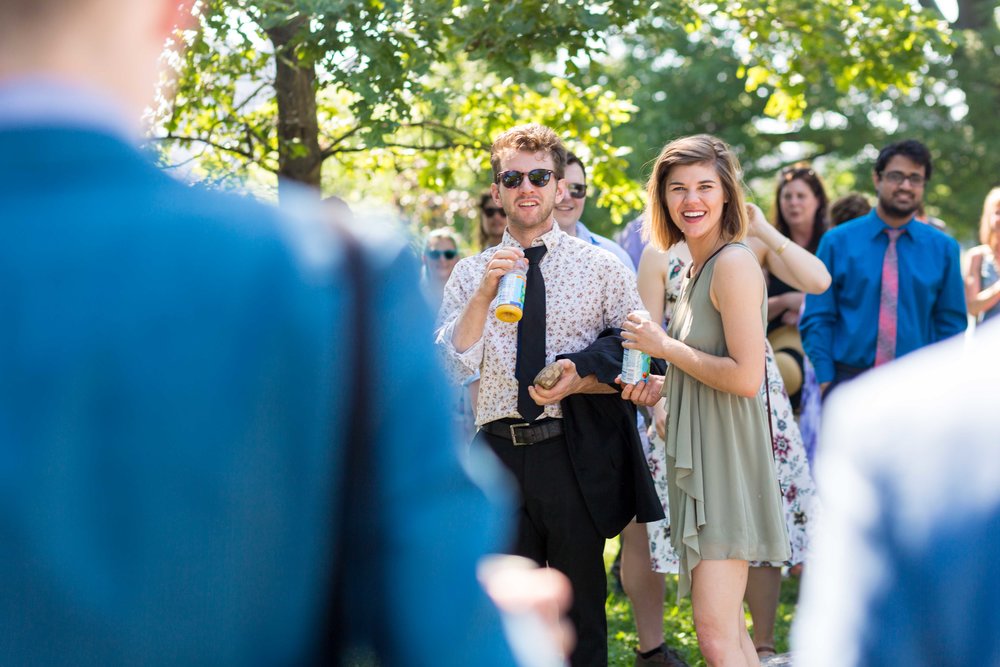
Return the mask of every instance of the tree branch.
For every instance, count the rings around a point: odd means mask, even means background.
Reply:
[[[320,155],[320,159],[324,160],[337,152],[343,152],[342,150],[338,151],[337,146],[355,134],[363,129],[363,125],[359,124],[348,130],[339,136],[333,139],[326,148],[323,148]]]
[[[408,128],[429,128],[433,131],[441,131],[459,135],[467,138],[472,141],[482,141],[481,139],[463,130],[434,121],[420,121],[401,125],[401,127]]]
[[[168,133],[164,136],[156,136],[150,137],[150,140],[160,142],[171,141],[175,141],[183,143],[199,143],[216,149],[225,152],[238,155],[252,161],[256,161],[254,156],[250,151],[223,145],[213,140],[201,137],[192,137],[176,135]]]
[[[368,146],[344,148],[331,151],[331,155],[342,153],[352,153],[369,151],[381,148],[394,148],[433,152],[448,150],[463,149],[475,150],[477,147],[471,144],[455,143],[432,145],[433,146],[409,144],[398,142],[386,142],[376,146]]]

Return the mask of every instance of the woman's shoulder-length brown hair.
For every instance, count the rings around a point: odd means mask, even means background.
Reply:
[[[672,219],[667,208],[664,187],[667,176],[674,166],[708,163],[714,166],[721,182],[726,202],[723,209],[721,224],[722,237],[728,242],[742,240],[748,232],[749,222],[746,210],[741,167],[733,151],[726,143],[714,136],[702,134],[679,138],[668,143],[662,150],[656,161],[647,185],[647,206],[643,226],[643,236],[659,249],[665,250],[684,239],[680,226]]]

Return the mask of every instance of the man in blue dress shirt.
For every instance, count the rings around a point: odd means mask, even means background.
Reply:
[[[508,507],[495,505],[465,473],[452,439],[446,382],[432,352],[431,313],[413,283],[418,271],[403,239],[372,230],[360,251],[367,277],[368,355],[358,359],[354,304],[356,292],[343,242],[315,203],[284,211],[185,185],[161,173],[135,146],[137,121],[153,93],[162,46],[181,15],[177,0],[10,0],[0,5],[0,410],[0,662],[17,665],[247,665],[332,664],[343,645],[356,643],[388,665],[514,665],[498,614],[475,579],[479,557],[506,544]],[[337,571],[343,572],[346,623],[332,627],[328,616]],[[363,448],[368,461],[350,491],[343,482],[347,449]],[[355,405],[361,375],[378,399]],[[367,424],[367,437],[351,441],[352,424]],[[325,641],[334,629],[344,642]]]
[[[878,204],[869,214],[836,227],[823,236],[817,254],[829,270],[834,281],[826,293],[806,296],[804,315],[800,323],[804,348],[815,368],[818,381],[825,392],[875,365],[882,292],[883,263],[890,241],[888,230],[900,230],[896,242],[898,270],[898,296],[896,300],[894,356],[898,357],[966,330],[967,321],[957,242],[939,230],[914,220],[932,171],[929,150],[918,141],[908,140],[886,146],[879,154],[873,174]]]

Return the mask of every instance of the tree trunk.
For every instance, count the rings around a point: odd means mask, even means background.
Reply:
[[[315,84],[316,79],[315,64],[312,60],[300,59],[296,49],[298,34],[307,27],[308,18],[301,14],[291,20],[266,31],[275,47],[276,70],[275,87],[278,110],[279,169],[279,200],[287,186],[280,181],[295,181],[314,187],[319,194],[322,159],[320,147]]]
[[[981,31],[988,27],[993,19],[993,14],[995,6],[995,0],[956,0],[959,11],[958,19],[952,23],[951,28],[958,30],[970,30]],[[940,13],[936,0],[919,0],[921,7]]]
[[[994,0],[958,0],[959,12],[958,20],[952,26],[957,29],[966,29],[982,31],[988,28],[993,19],[993,13],[995,5]]]

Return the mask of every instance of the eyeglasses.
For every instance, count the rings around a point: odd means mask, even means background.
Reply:
[[[535,169],[526,173],[524,172],[512,170],[502,172],[497,177],[496,182],[501,184],[506,188],[511,189],[519,187],[522,183],[525,175],[527,175],[529,182],[534,186],[540,188],[545,187],[549,182],[554,172],[552,170],[540,169]]]
[[[891,171],[883,174],[883,178],[888,182],[895,185],[899,185],[908,180],[913,187],[920,187],[924,184],[926,180],[924,176],[919,174],[905,174],[899,171]]]
[[[445,249],[441,250],[435,249],[425,249],[425,255],[432,260],[439,260],[443,258],[447,260],[451,260],[456,258],[458,253],[457,249]]]
[[[587,184],[571,183],[567,185],[568,194],[575,199],[582,199],[586,197],[587,191]]]
[[[500,215],[500,217],[506,218],[507,216],[506,212],[502,208],[486,206],[482,208],[483,214],[487,217],[491,217],[495,215]]]

